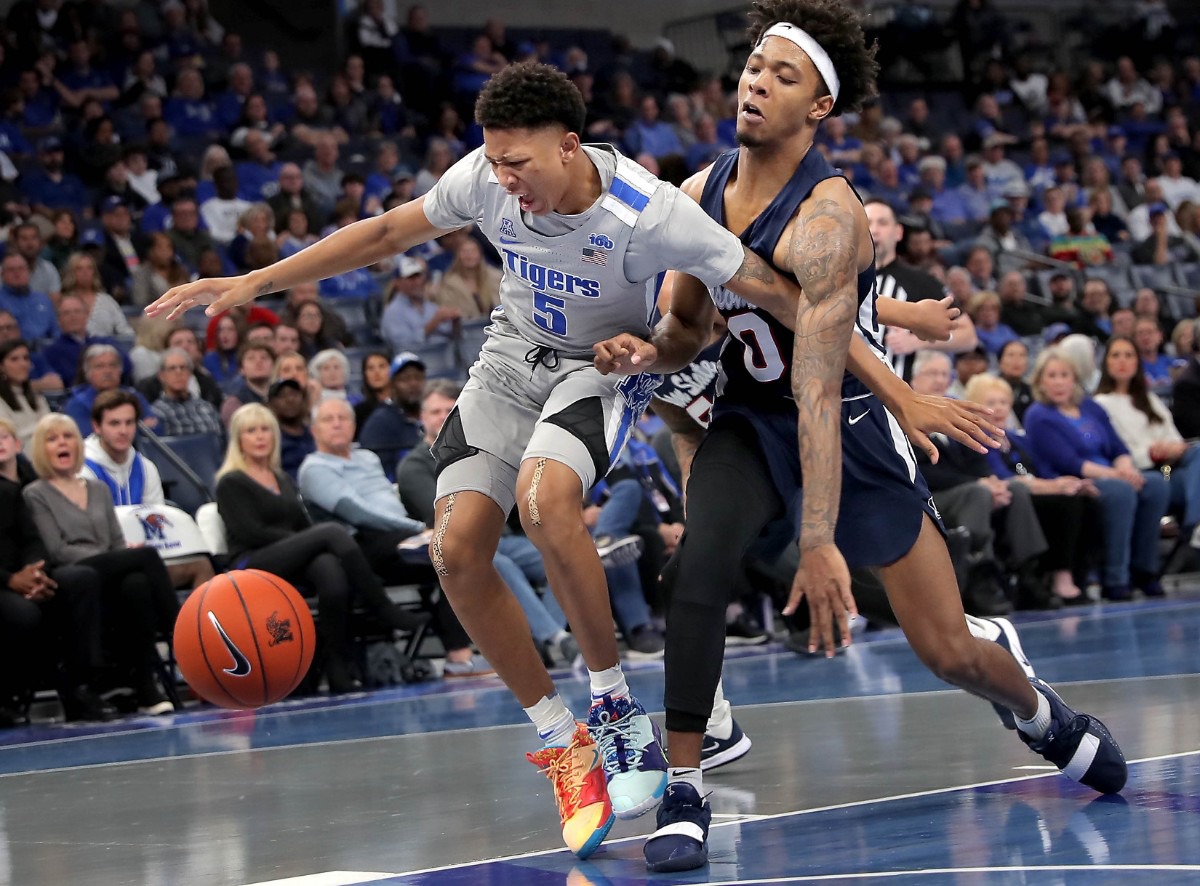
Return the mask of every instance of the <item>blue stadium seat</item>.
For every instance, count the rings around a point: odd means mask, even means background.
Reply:
[[[215,499],[216,473],[224,457],[223,444],[218,436],[211,434],[192,434],[172,437],[139,438],[138,451],[157,466],[162,478],[165,496],[193,517],[201,505]],[[164,447],[176,456],[178,461],[164,451]]]
[[[480,318],[480,319],[463,322],[461,327],[460,352],[464,368],[469,368],[476,361],[485,340],[485,330],[490,324],[490,318]]]
[[[1127,268],[1116,268],[1102,265],[1089,268],[1086,273],[1087,278],[1091,279],[1098,278],[1104,280],[1108,285],[1115,299],[1122,305],[1128,305],[1132,300],[1135,290],[1134,283]]]
[[[458,357],[458,348],[456,343],[452,341],[444,344],[427,345],[412,349],[421,359],[425,363],[427,378],[462,378],[463,372]]]
[[[1179,284],[1184,287],[1193,290],[1200,291],[1200,263],[1185,263],[1176,266],[1176,273]]]
[[[1135,265],[1132,269],[1132,275],[1136,288],[1148,287],[1157,291],[1177,285],[1172,267],[1168,265],[1164,266],[1144,265]]]

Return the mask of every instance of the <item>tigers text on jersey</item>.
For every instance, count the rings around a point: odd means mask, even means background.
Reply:
[[[504,261],[499,310],[525,340],[572,355],[590,355],[592,345],[623,331],[647,338],[661,274],[673,268],[691,273],[711,288],[731,279],[743,263],[742,243],[704,213],[696,203],[607,145],[582,148],[601,176],[602,193],[592,207],[577,215],[527,216],[520,211],[518,200],[499,183],[480,147],[449,169],[425,198],[424,211],[431,224],[448,230],[476,222]]]

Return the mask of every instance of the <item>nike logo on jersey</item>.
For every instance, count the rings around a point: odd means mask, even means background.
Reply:
[[[502,236],[498,239],[500,243],[508,245],[518,244],[521,241],[514,239],[510,239]]]
[[[529,283],[533,289],[543,292],[558,292],[594,298],[601,296],[600,282],[594,279],[580,277],[538,264],[511,250],[502,250],[507,270]]]
[[[249,661],[227,634],[219,622],[214,612],[208,611],[208,618],[218,633],[234,660],[234,667],[223,669],[225,673],[234,676],[246,676],[252,671]]]
[[[863,419],[871,410],[869,409],[858,415],[850,417],[848,421],[849,425],[853,426]]]

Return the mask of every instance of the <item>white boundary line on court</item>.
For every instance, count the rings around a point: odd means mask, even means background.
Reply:
[[[257,753],[379,741],[386,741],[487,730],[528,728],[525,722],[517,723],[463,727],[451,729],[346,738],[260,747],[233,748],[202,752],[170,755],[9,772],[0,772],[0,779],[140,764],[200,759],[248,753]],[[785,707],[870,700],[965,694],[962,690],[952,687],[943,689],[903,692],[887,692],[878,694],[762,702],[736,705],[734,709],[751,709],[765,707]],[[156,734],[155,730],[145,729],[59,738],[24,744],[0,746],[0,758],[8,751],[76,742],[99,737]],[[1118,683],[1135,680],[1140,682],[1199,677],[1196,673],[1158,675],[1055,682],[1054,687]],[[229,721],[221,720],[161,727],[162,733],[174,730]],[[1200,753],[1189,751],[1182,754]]]
[[[250,884],[246,886],[359,886],[359,884],[394,878],[398,874],[378,872],[335,871],[324,872],[268,881],[261,881]]]
[[[812,875],[746,880],[720,881],[720,886],[764,886],[768,884],[776,884],[854,880],[872,878],[891,878],[939,875],[955,875],[973,873],[1069,872],[1099,872],[1103,871],[1126,872],[1200,872],[1200,865],[1125,865],[1113,864],[1109,865],[1040,865],[915,869],[907,871],[889,871]]]
[[[927,790],[806,809],[770,814],[724,822],[713,822],[712,828],[776,820],[864,806],[919,798],[1058,776],[1055,772],[1023,776]],[[397,873],[396,877],[406,877],[457,869],[508,862],[568,852],[564,847],[467,862],[458,863]],[[794,878],[734,881],[722,881],[722,886],[735,886],[739,884],[756,884],[800,882],[853,877],[909,875],[919,873],[935,873],[939,871],[911,871],[817,876]],[[1129,766],[1200,755],[1200,749],[1126,761]],[[1042,870],[1041,866],[1009,868],[944,869],[949,872]],[[645,840],[648,834],[605,840],[602,846]],[[1131,870],[1169,870],[1169,866],[1130,866]],[[1200,866],[1180,866],[1179,870],[1200,871]],[[1081,870],[1101,870],[1100,866],[1081,866]],[[1120,870],[1122,866],[1110,866],[1109,869]],[[1073,870],[1077,868],[1066,866],[1061,870]]]
[[[507,691],[503,683],[486,678],[480,678],[478,683],[447,691],[423,693],[397,698],[383,698],[376,695],[349,703],[261,711],[255,717],[272,718],[300,714],[334,711],[347,707],[364,707],[472,695],[485,691]],[[72,735],[13,745],[0,746],[0,755],[11,749],[39,747],[102,738],[155,734],[236,720],[237,716],[216,719],[107,732]],[[778,701],[735,705],[740,709],[780,705],[794,705],[884,697],[902,697],[961,692],[956,687],[941,689]],[[327,744],[424,734],[461,732],[476,729],[512,728],[524,722],[394,735],[332,740],[249,750],[274,750],[306,745],[319,746]],[[203,752],[196,754],[146,758],[134,761],[117,761],[16,773],[0,773],[0,778],[16,775],[142,762],[154,762],[182,756],[198,757],[240,752],[244,749],[232,751]],[[1192,673],[1181,673],[1070,681],[1056,681],[1055,685],[1086,685],[1092,683],[1110,683],[1136,679],[1142,681],[1197,676]],[[733,656],[728,662],[757,661],[782,657],[795,657],[796,653],[785,649],[776,649],[759,653]],[[887,645],[899,643],[907,645],[907,640],[899,628],[890,628],[897,636],[872,641],[861,646]],[[1179,608],[1195,608],[1197,601],[1180,601],[1154,608],[1153,612],[1168,611]],[[1101,612],[1088,614],[1089,619],[1103,619],[1127,616],[1128,612]],[[1042,618],[1023,623],[1026,628],[1057,623],[1058,618]],[[635,662],[639,670],[653,670],[656,662]],[[650,713],[663,713],[657,709]]]

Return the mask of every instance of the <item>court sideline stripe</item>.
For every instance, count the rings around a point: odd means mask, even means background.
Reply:
[[[914,792],[873,799],[854,801],[801,810],[795,810],[724,822],[712,822],[711,829],[748,822],[755,823],[865,806],[933,796],[960,791],[964,791],[1060,776],[1057,771]],[[402,877],[508,862],[567,852],[567,848],[556,848],[470,862],[464,862],[404,872],[395,876]],[[1130,766],[1200,755],[1199,749],[1130,760],[1126,762]],[[635,841],[644,841],[650,834],[642,834],[605,841],[602,846]],[[723,885],[783,882],[797,882],[797,880],[777,880],[722,881]],[[839,875],[822,875],[811,879],[835,878]],[[1200,870],[1200,866],[1181,868],[1185,870]],[[1080,869],[1093,870],[1095,866],[1085,866]],[[1026,868],[1013,868],[1013,870],[1026,870]],[[1040,865],[1030,869],[1042,869]],[[994,870],[1009,870],[1003,867]]]
[[[234,748],[187,754],[179,754],[11,772],[0,772],[0,779],[18,776],[29,776],[144,763],[160,763],[176,760],[199,759],[237,754],[255,753],[377,741],[386,741],[437,735],[448,735],[485,730],[528,728],[527,722],[465,727],[451,729],[303,742],[265,747]],[[948,687],[944,689],[904,692],[889,692],[872,695],[849,696],[764,702],[736,705],[734,709],[748,709],[766,707],[788,707],[814,704],[915,697],[966,694],[960,689]],[[155,734],[149,728],[88,736],[74,736],[25,744],[0,747],[0,759],[8,751],[76,742],[101,737]],[[1199,677],[1194,673],[1054,682],[1055,687],[1116,683],[1136,680],[1140,682]],[[209,721],[162,727],[163,733],[225,721]],[[661,715],[663,711],[651,710],[652,715]],[[321,708],[316,710],[326,711],[337,708]],[[1200,750],[1179,753],[1200,753]]]
[[[745,880],[721,881],[721,886],[764,886],[772,884],[858,880],[870,878],[891,878],[939,875],[957,875],[971,873],[1079,872],[1200,872],[1200,865],[1112,864],[1108,865],[1041,865],[914,869],[906,871],[882,871],[811,875]]]

